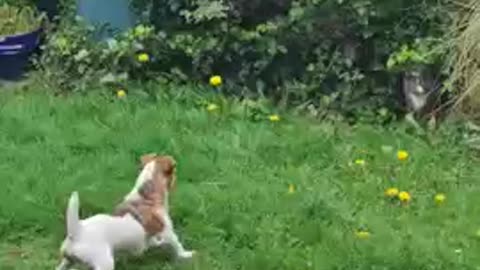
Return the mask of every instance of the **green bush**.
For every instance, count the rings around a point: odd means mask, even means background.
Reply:
[[[399,108],[396,87],[399,72],[417,65],[438,65],[441,53],[430,54],[444,33],[444,27],[450,20],[447,0],[426,0],[422,1],[406,0],[295,0],[249,0],[132,0],[132,4],[141,16],[144,25],[152,25],[155,30],[147,40],[126,38],[128,33],[120,36],[114,41],[99,43],[86,42],[78,27],[67,24],[58,32],[51,35],[41,62],[45,70],[55,70],[54,75],[61,73],[62,85],[78,85],[75,81],[96,81],[99,77],[140,79],[165,77],[191,81],[207,81],[211,74],[221,74],[226,84],[222,89],[226,93],[249,97],[266,96],[282,104],[307,107],[316,111],[338,111],[348,116],[377,115],[388,117],[387,111],[394,111]],[[140,50],[152,55],[149,65],[135,65],[135,55]],[[82,65],[77,64],[74,56],[85,50],[89,51],[89,62]],[[71,47],[67,53],[55,47],[58,39],[66,38]],[[113,42],[123,45],[120,51],[107,45]]]
[[[94,38],[95,32],[93,28],[87,26],[80,20],[75,24],[70,24],[66,27],[51,33],[43,48],[44,52],[37,61],[48,81],[63,90],[67,89],[79,91],[85,90],[92,82],[96,83],[100,82],[104,83],[121,84],[131,77],[138,79],[152,78],[154,76],[148,72],[147,67],[152,65],[150,59],[161,59],[163,53],[159,50],[153,50],[157,44],[161,43],[160,36],[153,32],[153,28],[140,25],[133,29],[120,35],[116,38],[103,42],[97,43]],[[148,61],[139,61],[140,55],[147,55]]]

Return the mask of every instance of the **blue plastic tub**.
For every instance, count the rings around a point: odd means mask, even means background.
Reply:
[[[122,32],[134,26],[136,18],[130,7],[130,0],[77,0],[77,14],[85,19],[89,24],[96,26],[105,26],[114,32]],[[108,31],[100,27],[97,34],[99,39],[107,38],[112,36],[112,32]]]
[[[34,50],[38,47],[41,29],[30,33],[0,37],[0,79],[7,80],[18,80],[24,75],[25,69],[29,62],[29,58]]]

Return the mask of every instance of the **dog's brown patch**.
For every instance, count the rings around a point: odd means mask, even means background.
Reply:
[[[151,162],[155,162],[155,167],[153,179],[147,181],[139,188],[138,192],[141,197],[139,199],[122,203],[114,210],[114,215],[118,216],[122,216],[127,214],[131,214],[138,219],[145,229],[148,234],[153,235],[163,231],[165,225],[163,220],[162,213],[165,209],[166,203],[166,196],[169,190],[173,189],[175,185],[176,179],[175,171],[176,167],[176,163],[172,156],[158,156],[155,154],[149,154],[141,157],[142,168]]]
[[[176,185],[176,174],[175,176],[176,168],[176,163],[175,159],[171,156],[165,155],[158,155],[154,153],[150,153],[152,154],[147,154],[143,155],[140,159],[141,163],[141,169],[151,162],[155,162],[155,167],[154,178],[157,181],[165,181],[166,187],[170,190],[174,189]]]

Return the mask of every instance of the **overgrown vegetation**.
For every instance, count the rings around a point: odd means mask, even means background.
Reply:
[[[205,82],[211,74],[220,74],[225,78],[224,93],[251,97],[266,96],[280,104],[299,106],[321,117],[332,111],[340,112],[345,116],[356,119],[364,117],[386,120],[402,107],[398,84],[401,72],[419,66],[429,65],[439,71],[442,52],[437,50],[439,38],[443,37],[445,25],[450,22],[448,0],[405,1],[361,0],[347,1],[335,0],[321,1],[315,0],[249,1],[231,0],[227,1],[143,0],[132,0],[132,4],[144,23],[132,31],[102,43],[90,42],[88,38],[90,31],[76,23],[69,17],[50,35],[40,62],[49,82],[55,84],[55,89],[70,90],[85,90],[90,82],[106,81],[120,84],[127,79],[162,79],[188,82],[195,81]],[[148,63],[138,63],[137,58],[138,53],[147,53],[151,56]]]

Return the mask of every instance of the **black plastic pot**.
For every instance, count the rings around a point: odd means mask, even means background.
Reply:
[[[29,62],[29,58],[34,50],[38,47],[41,29],[30,33],[0,37],[0,79],[13,81],[21,79]]]

